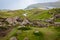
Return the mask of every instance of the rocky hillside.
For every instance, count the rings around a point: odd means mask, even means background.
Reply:
[[[0,21],[4,23],[7,22],[10,24],[14,25],[15,24],[20,24],[21,22],[21,25],[26,24],[26,22],[30,24],[32,23],[33,25],[33,22],[41,22],[46,23],[46,21],[49,22],[49,21],[54,23],[55,22],[60,22],[59,19],[60,21],[60,13],[59,15],[60,11],[59,12],[60,9],[58,8],[54,9],[46,10],[37,9],[27,10],[20,10],[10,11],[0,12]]]
[[[24,40],[26,39],[28,40],[30,38],[30,40],[33,40],[33,37],[34,37],[34,39],[39,40],[41,39],[41,40],[47,40],[46,38],[48,38],[48,40],[52,39],[51,40],[56,40],[56,37],[55,36],[58,35],[58,38],[57,38],[59,40],[60,38],[59,38],[60,36],[59,36],[60,34],[57,34],[57,33],[60,33],[60,8],[50,9],[49,10],[42,10],[42,9],[31,9],[31,10],[14,10],[14,11],[0,11],[0,37],[2,37],[2,40],[7,40],[13,36],[14,36],[12,39],[16,39],[16,40],[23,40],[24,37]],[[36,33],[37,30],[39,31]],[[44,38],[43,36],[45,36]],[[5,39],[3,37],[5,37]],[[55,28],[56,28],[56,31]],[[48,38],[49,35],[49,38]],[[40,32],[40,31],[42,31]],[[43,32],[41,33],[41,32]],[[56,33],[56,32],[58,32]],[[34,33],[32,34],[32,33]],[[51,33],[49,34],[49,33]],[[43,34],[45,34],[43,35]],[[26,36],[28,36],[26,37]],[[9,37],[7,38],[7,37]],[[30,37],[28,38],[28,37]],[[53,37],[51,38],[51,37]],[[50,27],[50,28],[49,28]],[[51,27],[52,27],[52,28]],[[26,31],[27,30],[27,31]],[[54,30],[54,31],[53,31]],[[58,30],[58,31],[57,30]],[[22,31],[22,32],[21,32]],[[30,34],[31,33],[31,34]],[[20,35],[21,34],[21,35]],[[54,34],[54,35],[53,35]],[[51,36],[50,35],[51,35]],[[53,35],[53,36],[52,35]],[[16,36],[16,37],[15,36]],[[35,37],[36,37],[36,38]],[[16,38],[17,38],[17,39]],[[58,38],[59,38],[59,39]]]

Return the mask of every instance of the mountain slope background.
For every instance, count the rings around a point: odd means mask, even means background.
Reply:
[[[26,8],[24,9],[29,9],[38,8],[42,8],[46,9],[53,8],[60,8],[60,1],[56,1],[58,2],[53,2],[43,3],[39,3],[30,5]]]

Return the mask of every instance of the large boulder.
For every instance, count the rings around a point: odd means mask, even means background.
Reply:
[[[18,17],[9,17],[11,18],[7,18],[6,20],[9,24],[14,25],[18,24],[18,20],[17,22]]]
[[[25,18],[22,22],[21,25],[28,25],[29,24],[30,25],[31,24],[30,20],[29,20]]]

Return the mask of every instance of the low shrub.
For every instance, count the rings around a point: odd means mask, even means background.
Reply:
[[[22,27],[18,28],[18,30],[30,30],[32,28],[28,27]]]
[[[34,35],[37,39],[38,40],[44,40],[44,34],[42,32],[38,31],[34,31],[33,33]]]

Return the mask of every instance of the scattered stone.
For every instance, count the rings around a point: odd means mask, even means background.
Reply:
[[[29,40],[29,38],[27,37],[25,37],[24,40]]]
[[[17,38],[15,37],[11,37],[10,40],[17,40]]]
[[[25,13],[22,15],[26,17],[27,15],[27,13]]]
[[[37,30],[35,30],[34,33],[39,33],[39,31]]]
[[[39,36],[42,34],[40,31],[36,30],[33,32],[34,35]]]
[[[18,26],[18,28],[25,27],[27,26]]]
[[[22,33],[21,29],[20,31],[19,29],[17,32],[17,35]]]
[[[60,22],[54,22],[54,26],[60,26]]]

